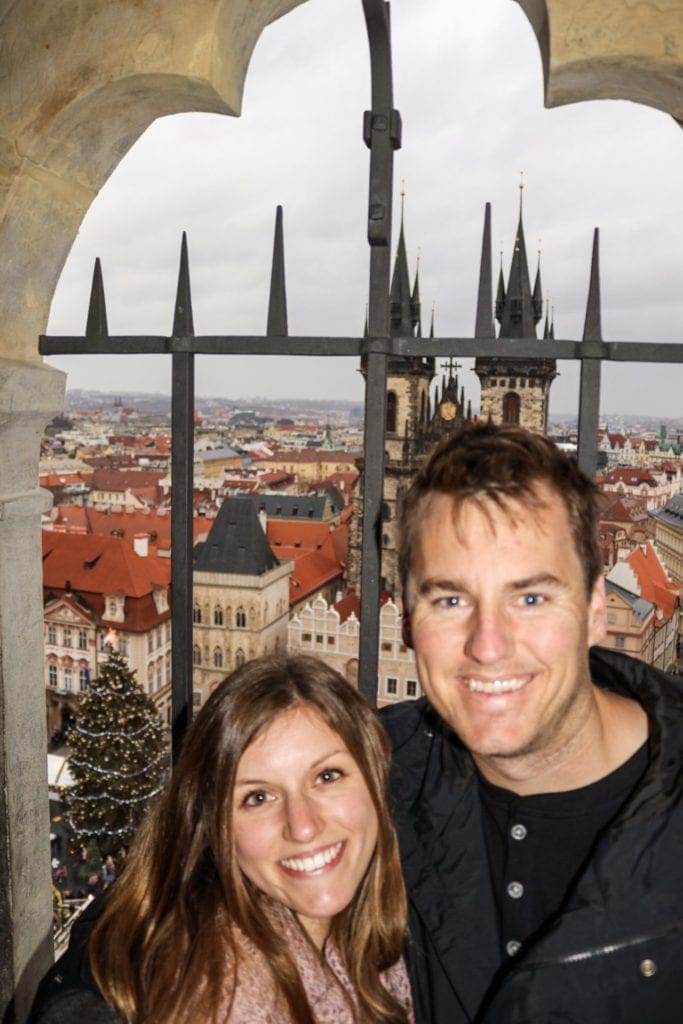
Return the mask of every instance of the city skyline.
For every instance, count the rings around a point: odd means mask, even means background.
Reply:
[[[405,0],[393,0],[395,101],[404,121],[403,149],[396,154],[395,238],[400,214],[399,192],[405,179],[405,229],[412,274],[419,249],[424,330],[435,302],[437,335],[472,335],[484,202],[492,200],[494,250],[502,238],[506,273],[517,224],[519,171],[524,170],[524,215],[528,253],[533,270],[540,235],[543,285],[555,308],[556,338],[581,338],[593,228],[600,225],[604,338],[610,340],[680,341],[683,300],[678,282],[683,250],[677,223],[681,210],[676,158],[683,152],[682,131],[667,114],[625,102],[590,103],[549,110],[542,107],[542,72],[536,41],[523,12],[508,0],[482,0],[476,18],[444,0],[432,1],[429,17]],[[156,121],[122,162],[87,214],[54,298],[49,334],[83,332],[94,257],[102,257],[110,333],[170,333],[181,230],[188,230],[196,333],[263,333],[265,327],[275,205],[283,203],[290,333],[358,335],[362,329],[367,283],[366,207],[368,155],[361,138],[361,112],[369,106],[369,68],[361,5],[342,0],[315,0],[268,27],[257,45],[247,79],[241,119],[195,113]],[[197,360],[197,393],[363,399],[356,360],[209,359]],[[681,407],[682,366],[605,366],[602,411],[676,417]],[[62,357],[49,361],[69,371],[69,388],[170,390],[170,359],[137,356],[133,384],[123,358]],[[572,412],[576,404],[577,367],[562,362],[551,393],[551,414]],[[475,374],[462,370],[467,396],[479,403]]]

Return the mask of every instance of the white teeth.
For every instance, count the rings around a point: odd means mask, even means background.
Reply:
[[[319,852],[312,856],[301,858],[282,859],[281,864],[288,869],[306,873],[315,871],[320,869],[335,859],[341,850],[343,844],[340,842],[323,851]]]
[[[463,680],[471,692],[477,692],[489,694],[494,694],[512,692],[521,689],[526,683],[529,678],[523,678],[497,679],[490,681],[486,681],[470,678]]]

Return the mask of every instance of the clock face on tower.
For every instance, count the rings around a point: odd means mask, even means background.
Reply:
[[[443,420],[450,421],[455,418],[457,411],[455,403],[447,399],[446,401],[442,402],[439,408],[440,415]]]

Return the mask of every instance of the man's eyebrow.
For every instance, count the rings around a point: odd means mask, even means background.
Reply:
[[[461,592],[467,589],[463,583],[456,579],[451,579],[435,577],[431,577],[421,581],[417,592],[423,597],[436,590],[445,591],[454,591]]]
[[[551,587],[555,589],[564,589],[566,585],[561,579],[551,573],[538,573],[531,576],[511,581],[507,584],[509,589],[519,591],[541,586]],[[417,593],[421,596],[426,596],[435,591],[454,592],[461,593],[468,592],[468,587],[460,580],[451,578],[431,577],[420,582]]]
[[[512,589],[519,590],[525,590],[540,586],[547,586],[559,589],[564,589],[566,585],[563,581],[556,576],[550,573],[540,573],[518,580],[514,580],[510,585]]]

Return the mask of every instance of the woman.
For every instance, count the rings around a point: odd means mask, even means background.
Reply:
[[[188,731],[169,789],[146,820],[89,940],[89,963],[98,989],[119,1020],[129,1024],[404,1024],[413,1021],[407,977],[400,952],[405,938],[405,901],[396,841],[388,810],[388,745],[382,730],[362,697],[336,672],[312,657],[262,657],[239,668],[216,689]],[[64,994],[40,998],[32,1019],[43,1024],[83,1021],[83,1008],[70,1010],[91,997],[72,983]]]

